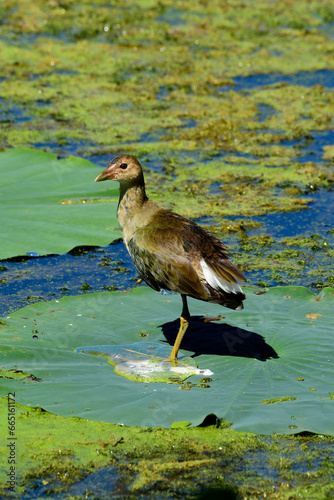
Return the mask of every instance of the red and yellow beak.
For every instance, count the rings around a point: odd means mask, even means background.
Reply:
[[[98,182],[108,180],[115,180],[116,167],[116,163],[110,163],[108,167],[101,173],[96,177],[95,182]]]

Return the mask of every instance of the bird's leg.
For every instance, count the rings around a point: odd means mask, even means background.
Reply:
[[[185,319],[188,323],[190,320],[190,313],[188,307],[187,300],[187,296],[183,294],[181,294],[183,308],[182,309],[181,317]]]
[[[177,363],[177,355],[182,341],[185,333],[189,325],[190,315],[187,303],[187,299],[186,295],[181,294],[183,305],[182,311],[180,319],[180,327],[171,353],[169,357],[169,361],[174,365],[178,364]]]

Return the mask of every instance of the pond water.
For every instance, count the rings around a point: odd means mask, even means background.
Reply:
[[[253,75],[245,76],[238,76],[233,78],[235,85],[234,89],[237,91],[243,91],[265,86],[283,84],[295,85],[308,87],[316,85],[321,85],[327,88],[334,88],[334,70],[323,69],[325,70],[311,71],[303,71],[293,74],[284,74],[278,73]],[[219,87],[219,90],[227,90],[229,86]]]
[[[56,488],[62,486],[63,483],[55,481],[50,478],[46,485],[46,481],[36,480],[32,481],[28,487],[26,493],[21,496],[21,500],[26,500],[48,498],[58,500],[69,498],[69,495],[78,498],[88,498],[87,491],[94,492],[94,498],[111,498],[119,481],[119,477],[117,468],[113,466],[98,469],[77,482],[67,487],[65,492],[61,493],[53,493]],[[50,491],[52,487],[52,493]]]
[[[103,248],[97,247],[86,247],[76,249],[69,253],[61,255],[52,255],[39,257],[35,256],[23,256],[0,262],[0,317],[33,302],[58,299],[67,295],[78,295],[93,292],[112,290],[123,290],[134,286],[138,273],[133,264],[123,243],[119,242]]]
[[[292,140],[281,141],[279,144],[285,146],[292,146],[298,149],[299,154],[298,157],[298,162],[303,163],[310,161],[310,162],[314,162],[320,165],[324,163],[323,156],[323,150],[324,146],[334,145],[334,130],[323,130],[321,131],[310,131],[310,132],[307,138],[304,138],[298,141]]]
[[[279,212],[268,214],[261,216],[255,216],[251,219],[262,223],[261,227],[253,229],[248,233],[251,235],[268,234],[274,238],[282,238],[298,236],[303,236],[305,237],[313,235],[329,238],[332,244],[334,244],[333,235],[328,231],[333,227],[334,219],[333,211],[334,203],[334,190],[332,191],[322,189],[314,193],[306,195],[312,200],[307,208],[294,212],[289,213]]]

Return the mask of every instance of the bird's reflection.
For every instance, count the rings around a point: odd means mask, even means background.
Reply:
[[[193,358],[202,354],[255,358],[261,361],[266,361],[267,359],[279,357],[275,351],[270,345],[266,343],[264,337],[255,332],[232,326],[225,323],[208,322],[201,316],[192,316],[187,333],[182,341],[181,350],[194,351]],[[160,326],[167,341],[171,345],[173,345],[179,325],[179,318],[171,322],[168,322]]]

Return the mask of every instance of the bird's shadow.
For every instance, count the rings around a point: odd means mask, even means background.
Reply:
[[[195,352],[191,357],[195,357],[204,354],[226,356],[224,355],[251,358],[255,358],[261,361],[266,361],[267,359],[279,357],[273,347],[266,343],[264,337],[254,332],[240,328],[231,326],[225,323],[206,322],[204,317],[200,316],[192,316],[187,330],[181,344],[181,350],[187,350]],[[167,341],[170,345],[174,344],[180,323],[179,318],[173,321],[165,323],[160,326]]]

